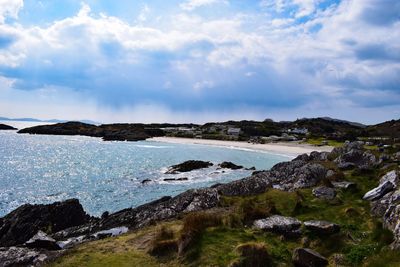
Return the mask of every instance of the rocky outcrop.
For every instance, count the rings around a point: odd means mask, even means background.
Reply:
[[[4,267],[35,266],[41,266],[47,262],[48,262],[60,255],[60,252],[57,252],[42,250],[31,249],[23,247],[0,247],[0,266]]]
[[[314,188],[312,191],[313,195],[318,198],[328,200],[333,200],[336,196],[336,191],[332,188],[324,186],[319,186],[321,187]]]
[[[330,222],[324,221],[313,220],[309,221],[303,222],[306,229],[317,234],[324,235],[329,235],[337,233],[340,231],[340,226],[337,224]]]
[[[219,184],[215,186],[219,193],[226,196],[244,196],[258,194],[265,192],[267,189],[272,187],[272,183],[269,179],[269,175],[268,172],[260,172],[249,177],[231,182],[226,184]]]
[[[0,130],[17,130],[17,129],[11,126],[3,124],[0,124]]]
[[[301,234],[301,222],[295,218],[287,217],[278,215],[274,215],[264,219],[256,220],[253,225],[255,229],[260,229],[266,231],[282,234],[286,236],[296,236],[300,234]]]
[[[78,122],[67,122],[65,123],[61,123],[50,125],[44,125],[27,128],[18,131],[18,133],[38,134],[55,135],[79,135],[97,137],[102,137],[106,141],[137,141],[144,140],[151,137],[161,136],[165,135],[164,131],[156,127],[152,127],[141,124],[108,124],[99,126]]]
[[[363,198],[365,200],[376,200],[381,198],[389,192],[393,190],[395,188],[393,184],[391,182],[387,181],[375,188],[366,193]]]
[[[23,244],[35,235],[40,230],[50,233],[54,233],[67,228],[84,224],[88,222],[90,218],[84,211],[81,205],[77,199],[71,199],[63,202],[58,202],[47,205],[32,205],[28,204],[21,206],[4,217],[0,221],[0,246],[12,246],[20,244]]]
[[[56,240],[46,235],[47,234],[39,230],[39,232],[26,242],[25,244],[28,248],[52,250],[59,250],[62,248],[57,244]]]
[[[213,208],[217,206],[219,202],[218,190],[211,188],[199,189],[189,190],[175,197],[164,197],[160,199],[135,208],[126,209],[110,214],[106,217],[92,223],[86,224],[79,227],[75,227],[58,232],[53,237],[58,240],[63,240],[74,237],[91,234],[103,230],[120,227],[127,227],[130,229],[138,229],[142,227],[147,226],[155,222],[174,218],[182,214],[195,211],[199,211]]]
[[[369,169],[376,166],[378,164],[378,160],[376,156],[370,152],[364,150],[362,142],[354,142],[347,144],[342,147],[336,148],[330,153],[328,157],[334,158],[334,161],[340,169],[350,169],[354,168],[365,169]]]
[[[310,249],[306,248],[296,248],[293,253],[292,260],[295,266],[298,267],[323,267],[328,265],[328,260],[324,257],[318,253]]]
[[[207,161],[194,160],[184,161],[183,163],[171,166],[166,173],[167,174],[175,174],[181,172],[190,172],[190,171],[199,169],[206,168],[213,166],[213,164],[212,163]]]
[[[387,173],[381,177],[379,185],[375,188],[368,192],[364,195],[364,199],[373,201],[371,204],[371,213],[377,216],[382,217],[384,227],[392,231],[394,235],[394,241],[391,246],[396,249],[400,249],[400,175],[398,171],[394,170]]]
[[[218,165],[221,168],[231,169],[233,170],[242,169],[243,167],[244,166],[233,164],[235,163],[229,162],[223,162]]]

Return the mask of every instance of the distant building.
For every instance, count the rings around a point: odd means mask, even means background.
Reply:
[[[227,133],[228,135],[235,136],[239,136],[241,129],[239,128],[228,128]]]
[[[293,134],[306,134],[308,133],[308,129],[306,128],[293,128],[295,129],[290,129],[287,131]]]

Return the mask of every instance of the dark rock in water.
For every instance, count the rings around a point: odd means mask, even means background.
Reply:
[[[60,255],[60,252],[51,251],[47,251],[31,249],[23,247],[0,247],[0,266],[4,267],[35,266],[41,266],[46,263],[50,261]]]
[[[342,181],[340,182],[332,182],[332,184],[335,188],[349,190],[356,190],[357,188],[357,184],[352,182]]]
[[[244,168],[242,167],[244,166],[237,165],[231,162],[223,162],[217,166],[220,166],[218,167],[229,169],[235,170]]]
[[[168,181],[166,182],[175,181],[187,181],[188,179],[187,177],[184,177],[180,178],[166,178],[162,180],[164,181]]]
[[[292,260],[295,266],[302,267],[323,267],[328,265],[328,261],[326,258],[322,256],[318,253],[310,249],[306,248],[296,248],[293,253]]]
[[[291,236],[301,234],[301,222],[295,218],[287,217],[278,215],[274,215],[264,219],[256,220],[253,225],[255,228],[263,230],[277,233],[282,234],[286,236]]]
[[[336,191],[332,188],[327,187],[323,186],[321,186],[312,190],[312,192],[315,197],[327,200],[333,200],[336,196]]]
[[[340,231],[340,226],[334,223],[323,221],[311,220],[313,221],[308,221],[304,222],[304,225],[306,229],[321,235],[328,235],[332,234],[337,233]]]
[[[17,130],[17,129],[11,126],[3,124],[0,124],[0,130]]]
[[[54,239],[48,236],[43,232],[41,231],[37,231],[39,232],[35,235],[24,244],[29,248],[43,249],[50,250],[59,250],[61,249]]]
[[[207,168],[212,166],[214,165],[210,162],[195,160],[184,161],[183,163],[171,166],[166,173],[167,174],[175,174],[181,172],[187,172],[198,169]]]
[[[250,171],[255,171],[256,169],[256,167],[252,166],[254,167],[246,168],[244,169]]]
[[[40,230],[46,231],[48,233],[53,233],[70,227],[84,224],[88,222],[90,218],[84,211],[81,205],[77,199],[71,199],[63,202],[58,202],[47,205],[33,205],[27,204],[18,208],[2,218],[2,223],[0,227],[0,246],[12,246],[25,243]]]
[[[150,179],[146,179],[144,180],[140,183],[145,184],[149,183],[153,180]]]

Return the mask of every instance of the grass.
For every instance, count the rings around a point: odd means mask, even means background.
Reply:
[[[334,140],[328,140],[322,137],[319,138],[307,138],[305,142],[309,144],[318,146],[323,144],[322,143],[323,141],[327,141],[327,144],[328,146],[339,147],[343,145],[343,142],[341,142]]]
[[[362,196],[377,185],[380,173],[377,169],[363,172],[346,170],[343,174],[345,180],[357,183],[357,190],[352,192],[340,191],[334,201],[317,200],[312,194],[311,189],[304,189],[297,192],[285,192],[272,189],[262,194],[245,197],[221,197],[219,208],[210,211],[190,214],[177,221],[166,222],[115,238],[110,238],[81,245],[73,249],[49,266],[143,266],[228,266],[233,263],[245,263],[246,256],[256,252],[243,253],[239,248],[251,244],[259,244],[271,260],[271,266],[291,266],[292,251],[297,247],[305,246],[315,250],[327,258],[336,253],[343,254],[348,266],[400,266],[400,253],[387,249],[393,238],[391,232],[382,228],[382,224],[378,219],[371,217],[369,202],[362,200]],[[319,236],[307,231],[303,235],[309,242],[300,239],[287,239],[276,234],[259,231],[249,227],[254,219],[272,214],[280,214],[286,216],[293,216],[303,221],[310,220],[327,220],[341,225],[341,232],[330,236]],[[181,255],[176,254],[176,246],[190,236],[190,241]],[[159,257],[158,253],[153,254],[148,252],[157,247],[162,252],[172,248],[167,257]]]

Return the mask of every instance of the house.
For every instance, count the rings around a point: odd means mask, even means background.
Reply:
[[[295,129],[290,129],[287,131],[293,134],[304,134],[304,135],[308,133],[308,129],[306,128],[293,128]]]
[[[235,136],[239,136],[241,129],[239,128],[228,128],[227,133],[228,135]]]

